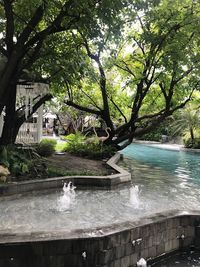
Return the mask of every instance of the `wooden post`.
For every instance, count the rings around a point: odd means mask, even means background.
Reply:
[[[42,138],[43,124],[43,106],[42,104],[38,110],[37,126],[37,140],[38,144],[40,142]]]

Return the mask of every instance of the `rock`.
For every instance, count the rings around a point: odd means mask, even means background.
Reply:
[[[0,166],[0,182],[6,182],[8,174],[9,176],[10,174],[10,173],[7,167],[5,167],[1,165]]]
[[[0,182],[4,182],[5,183],[7,179],[7,177],[5,176],[0,176]]]

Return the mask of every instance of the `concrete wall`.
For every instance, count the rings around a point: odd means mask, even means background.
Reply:
[[[73,235],[62,233],[57,234],[52,232],[50,236],[42,238],[42,233],[30,234],[30,237],[16,236],[6,236],[0,233],[0,267],[93,267],[130,267],[135,266],[136,262],[142,257],[148,260],[159,256],[165,253],[169,253],[189,246],[193,244],[200,244],[200,214],[183,215],[175,212],[173,213],[157,214],[156,216],[147,218],[136,222],[130,222],[118,225],[114,225],[93,231],[77,231]]]

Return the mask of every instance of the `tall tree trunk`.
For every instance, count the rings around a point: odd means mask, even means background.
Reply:
[[[193,143],[194,141],[194,132],[192,127],[190,125],[190,136]]]
[[[16,128],[16,111],[15,113],[16,105],[16,86],[15,84],[10,86],[13,88],[9,88],[10,95],[9,96],[6,106],[4,121],[4,124],[1,138],[0,139],[0,144],[3,145],[14,144],[14,143],[16,139],[17,132],[18,132]]]

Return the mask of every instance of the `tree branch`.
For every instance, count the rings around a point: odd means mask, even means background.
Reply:
[[[102,119],[106,122],[107,126],[114,130],[113,123],[110,116],[110,111],[107,94],[106,85],[106,76],[102,65],[99,57],[98,56],[98,55],[91,53],[91,52],[90,48],[86,39],[80,31],[80,33],[84,41],[84,45],[86,49],[88,56],[89,57],[97,63],[100,76],[100,80],[99,83],[102,97],[103,105],[103,109],[101,113],[102,117]]]
[[[125,66],[125,67],[118,65],[120,64],[115,63],[114,65],[120,69],[124,71],[129,73],[130,74],[135,78],[136,78],[135,74],[129,69],[131,68],[129,68],[127,63],[123,61],[121,61]]]
[[[101,116],[102,114],[102,112],[97,110],[96,110],[86,107],[81,106],[69,100],[63,102],[65,103],[65,104],[69,106],[74,107],[76,109],[86,112],[97,115],[97,116]]]
[[[166,101],[167,97],[166,89],[162,82],[161,81],[159,84],[159,86],[163,95]]]
[[[21,69],[20,68],[20,67],[19,66],[20,71],[19,69],[19,73],[24,69],[29,69],[29,67],[31,67],[33,63],[34,62],[36,61],[38,57],[43,44],[43,40],[42,40],[38,41],[38,42],[34,48],[33,46],[31,53],[28,54],[27,52],[27,56],[28,58],[25,64],[24,63]]]
[[[88,97],[93,105],[99,110],[102,111],[100,107],[96,104],[92,97],[90,97],[81,87],[81,92],[82,90],[83,94],[87,95],[85,96]]]
[[[43,6],[45,5],[40,5],[35,11],[35,12],[30,20],[27,24],[26,26],[19,37],[17,41],[17,46],[21,47],[22,46],[26,43],[30,35],[41,20],[43,16],[45,7]]]
[[[34,44],[41,40],[43,40],[49,35],[60,32],[65,31],[70,29],[72,25],[73,25],[80,19],[80,15],[72,15],[68,14],[68,9],[69,11],[72,7],[74,3],[73,0],[68,0],[70,1],[66,1],[62,8],[60,12],[47,28],[37,33],[31,38],[27,42],[25,46],[25,50],[28,50],[32,48]],[[70,19],[70,20],[66,26],[61,26],[62,21],[64,17],[69,17]]]
[[[27,105],[24,105],[22,106],[17,109],[16,108],[16,112],[20,112],[19,111],[24,109],[26,106]],[[33,97],[33,101],[34,101],[40,97],[39,95],[34,98]]]
[[[156,113],[152,114],[150,114],[142,116],[135,120],[135,122],[141,122],[143,120],[147,119],[151,119],[157,117],[161,115],[165,112],[165,109],[162,110]]]
[[[124,119],[125,123],[127,123],[127,119],[121,110],[118,106],[114,101],[112,97],[109,98],[111,102],[119,112]]]
[[[41,105],[47,101],[51,100],[53,98],[52,94],[47,94],[45,95],[39,99],[37,103],[33,106],[32,111],[29,116],[30,117],[34,114]]]
[[[180,77],[175,80],[174,81],[175,85],[176,84],[180,81],[186,77],[187,77],[187,75],[191,73],[194,69],[194,67],[192,67],[190,68],[181,75]]]
[[[14,21],[13,14],[12,1],[8,0],[3,0],[4,4],[4,7],[6,19],[6,36],[5,40],[7,48],[8,55],[9,54],[10,54],[12,50],[13,46],[14,28]]]
[[[0,46],[0,54],[1,52],[4,56],[8,57],[8,53],[7,52],[3,46]]]
[[[23,115],[19,117],[18,117],[16,125],[17,124],[18,126],[23,124],[26,120],[30,118],[32,117],[32,116],[42,104],[51,99],[52,99],[53,96],[51,94],[47,94],[45,95],[38,100],[38,102],[36,102],[32,109],[32,111],[28,116],[28,118],[26,119],[25,115]]]

